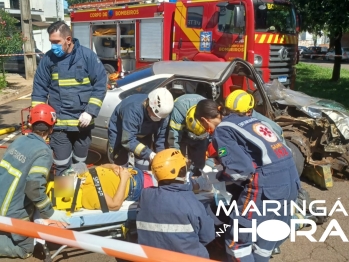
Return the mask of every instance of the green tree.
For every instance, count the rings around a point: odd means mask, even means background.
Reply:
[[[349,0],[317,0],[313,1],[305,0],[292,0],[295,5],[298,9],[302,18],[302,29],[321,36],[320,29],[326,28],[330,41],[330,47],[334,47],[336,56],[335,59],[331,81],[337,81],[340,79],[341,57],[342,54],[341,49],[341,40],[343,32],[349,31],[349,18],[348,14],[349,6]]]
[[[0,55],[6,55],[16,53],[22,49],[22,45],[24,40],[22,35],[18,28],[16,27],[17,19],[11,17],[9,13],[4,11],[0,9]],[[4,62],[9,58],[5,56],[0,56],[0,68],[2,73],[3,81],[5,78]]]

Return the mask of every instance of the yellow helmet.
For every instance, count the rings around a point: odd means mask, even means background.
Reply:
[[[203,136],[207,137],[206,131],[204,127],[202,126],[200,122],[196,120],[194,116],[196,108],[196,104],[195,106],[193,106],[187,111],[186,120],[186,126],[188,130],[198,137]]]
[[[253,96],[247,93],[246,91],[242,90],[236,90],[229,94],[225,101],[225,106],[231,110],[236,111],[242,113],[248,112],[249,110],[254,108],[254,100]]]
[[[186,165],[186,159],[179,150],[175,149],[166,149],[156,154],[151,164],[151,169],[157,180],[157,181],[166,180],[172,180],[174,179],[184,181],[187,170]],[[177,179],[178,175],[180,177]]]

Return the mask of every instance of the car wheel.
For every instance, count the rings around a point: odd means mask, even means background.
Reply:
[[[305,160],[304,156],[303,155],[297,146],[293,143],[287,140],[286,139],[286,143],[288,147],[292,150],[293,158],[295,162],[298,174],[301,176],[304,168]]]
[[[108,64],[104,64],[104,67],[106,71],[107,75],[107,79],[109,79],[109,75],[115,72],[115,69],[112,65]]]
[[[313,54],[312,56],[311,54],[310,59],[314,59]]]

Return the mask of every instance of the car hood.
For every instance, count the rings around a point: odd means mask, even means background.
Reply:
[[[315,119],[323,117],[324,115],[333,121],[336,126],[345,139],[349,139],[349,111],[341,104],[334,101],[310,96],[300,92],[288,89],[284,86],[277,80],[272,81],[274,82],[265,83],[264,87],[272,103],[275,102],[279,104],[298,107],[297,108],[310,117]]]

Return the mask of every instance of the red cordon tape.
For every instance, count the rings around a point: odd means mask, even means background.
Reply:
[[[46,54],[44,53],[40,52],[42,53],[29,53],[23,54],[25,53],[17,54],[12,54],[0,55],[0,57],[4,57],[17,56],[33,55],[38,54]]]
[[[119,240],[107,239],[102,237],[70,230],[42,225],[17,219],[0,216],[0,231],[18,234],[34,238],[45,240],[50,242],[86,250],[107,255],[114,257],[132,261],[138,261],[142,262],[157,261],[162,262],[166,261],[171,262],[185,261],[196,262],[215,261],[207,259],[175,252],[151,247],[127,242]]]

